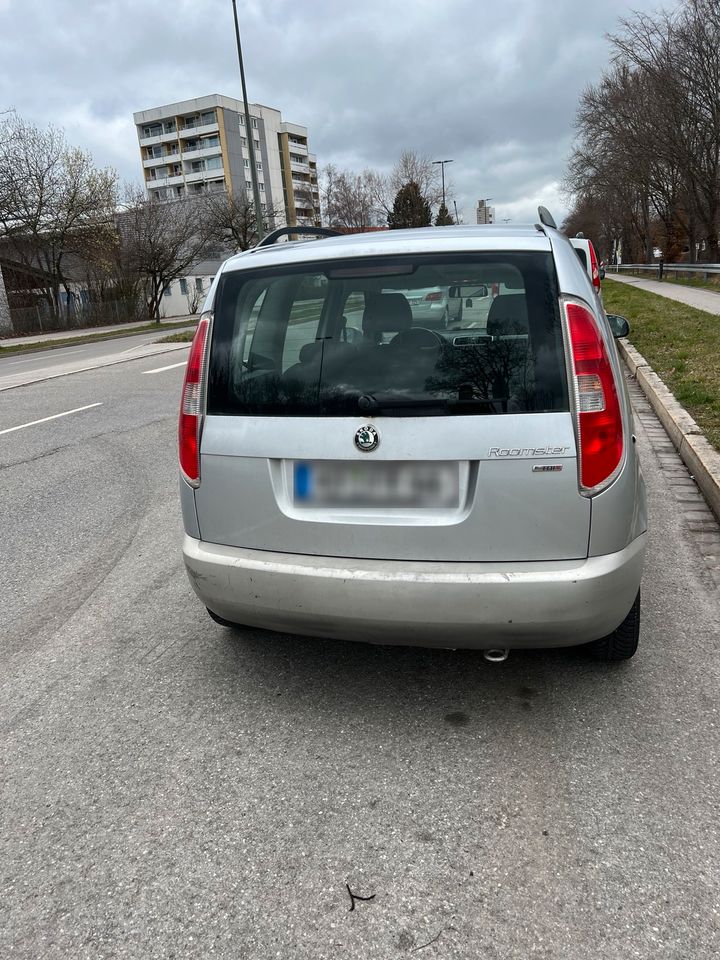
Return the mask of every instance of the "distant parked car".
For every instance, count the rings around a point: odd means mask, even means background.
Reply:
[[[601,275],[598,259],[592,241],[583,237],[570,238],[570,241],[582,263],[598,295],[601,295],[601,280],[604,279],[604,269]]]
[[[435,286],[424,288],[414,288],[397,291],[405,296],[410,306],[413,320],[431,329],[445,329],[451,322],[460,319],[462,307],[459,301],[450,299],[448,287]]]
[[[646,505],[625,381],[612,334],[626,335],[627,321],[606,315],[569,242],[542,207],[539,226],[430,228],[341,237],[321,228],[303,228],[323,239],[277,243],[285,227],[220,267],[189,354],[179,421],[180,490],[185,532],[183,556],[192,587],[214,620],[227,626],[246,626],[341,639],[483,650],[501,660],[509,648],[583,646],[594,657],[619,661],[633,656],[639,640],[641,576],[646,539]],[[456,302],[468,314],[445,326]]]

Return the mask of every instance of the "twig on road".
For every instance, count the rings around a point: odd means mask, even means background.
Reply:
[[[351,899],[351,903],[350,912],[354,910],[356,901],[370,901],[374,899],[376,895],[374,893],[370,896],[366,897],[354,894],[351,890],[348,884],[346,882],[346,888]]]
[[[429,946],[438,941],[445,928],[443,926],[438,932],[435,937],[426,943],[415,948],[410,952],[417,952]]]

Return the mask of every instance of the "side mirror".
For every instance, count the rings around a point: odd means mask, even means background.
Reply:
[[[627,319],[619,315],[607,314],[607,318],[612,331],[615,338],[627,337],[630,332],[630,325]]]

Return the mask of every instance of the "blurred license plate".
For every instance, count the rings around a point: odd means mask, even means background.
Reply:
[[[457,462],[430,461],[424,462],[392,462],[324,461],[302,462],[294,462],[294,502],[299,505],[323,507],[339,506],[356,507],[402,507],[457,508],[459,504],[459,466]]]

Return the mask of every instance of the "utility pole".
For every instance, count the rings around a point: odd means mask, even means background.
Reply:
[[[263,216],[255,156],[254,142],[246,88],[243,60],[237,12],[236,0],[232,0],[237,52],[241,82],[245,121],[245,128],[248,145],[251,173],[251,178],[255,210],[258,241],[262,240],[264,235]]]
[[[432,161],[433,164],[438,164],[441,166],[442,186],[442,204],[446,209],[445,183],[444,168],[447,163],[454,162],[454,160],[450,159],[440,160]]]
[[[457,204],[456,200],[453,200],[455,213],[455,220],[456,226],[460,222],[459,220]]]

